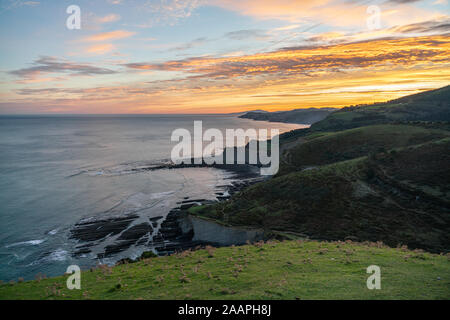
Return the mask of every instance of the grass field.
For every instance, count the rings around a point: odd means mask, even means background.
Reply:
[[[326,242],[293,240],[284,242],[272,241],[236,247],[214,248],[210,247],[194,251],[188,251],[170,256],[146,259],[135,263],[118,265],[114,267],[101,266],[90,271],[83,271],[81,275],[81,290],[67,290],[66,285],[67,276],[12,284],[8,283],[0,285],[0,299],[263,299],[450,299],[450,264],[449,257],[401,248],[388,248],[380,243]],[[378,265],[381,269],[381,290],[369,290],[366,285],[367,279],[370,275],[365,272],[369,265]]]

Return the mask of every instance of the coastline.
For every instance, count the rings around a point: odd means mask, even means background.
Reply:
[[[46,220],[31,232],[26,229],[19,235],[5,240],[5,253],[19,267],[11,268],[5,264],[1,280],[7,281],[21,277],[32,280],[38,272],[51,277],[63,273],[69,264],[77,264],[84,270],[101,263],[111,265],[126,257],[134,260],[145,250],[153,250],[155,242],[163,255],[183,249],[184,244],[179,241],[168,219],[161,231],[166,235],[161,235],[154,241],[147,234],[151,232],[156,236],[170,210],[185,208],[190,206],[228,200],[230,196],[251,184],[264,180],[259,175],[260,167],[256,165],[242,165],[170,164],[161,149],[144,147],[151,139],[140,130],[124,138],[109,134],[110,120],[89,118],[87,123],[77,118],[63,117],[58,133],[72,141],[78,141],[76,150],[69,145],[55,144],[55,148],[68,155],[75,154],[61,162],[65,166],[56,174],[50,166],[47,171],[41,169],[38,179],[29,181],[46,181],[52,187],[58,183],[57,193],[61,196],[52,198],[61,206],[55,210],[54,218]],[[267,123],[257,124],[234,122],[237,116],[209,120],[211,125],[237,127],[266,127]],[[90,133],[72,136],[72,131],[63,131],[76,125],[80,121],[89,127],[99,122],[101,126],[94,129],[102,133],[97,136]],[[116,117],[113,122],[126,128],[136,123]],[[39,118],[36,124],[46,124],[53,119]],[[11,201],[21,203],[22,199],[13,197]],[[15,182],[12,169],[10,181]],[[42,189],[41,196],[45,196],[46,189]],[[189,125],[191,119],[182,119]],[[76,204],[66,208],[73,200]],[[53,158],[53,153],[49,153],[48,157]],[[294,130],[299,126],[293,126],[290,130]],[[30,174],[35,170],[30,166]],[[40,145],[34,144],[39,151]],[[46,211],[40,215],[46,217]],[[134,149],[138,156],[133,156]],[[39,197],[36,192],[32,196]],[[39,208],[45,208],[44,203]],[[66,222],[60,223],[61,218]]]
[[[76,251],[72,255],[77,256],[91,253],[91,246],[97,241],[102,239],[108,235],[120,235],[114,243],[106,246],[104,252],[96,255],[99,260],[108,259],[132,247],[141,245],[148,246],[148,250],[141,254],[145,254],[151,251],[154,255],[166,255],[192,248],[209,245],[222,246],[227,243],[207,240],[204,231],[201,239],[196,238],[194,223],[188,222],[191,228],[186,228],[186,221],[190,219],[188,211],[191,207],[212,204],[228,200],[232,195],[251,185],[268,179],[268,177],[260,175],[261,164],[215,164],[208,164],[204,161],[200,164],[196,164],[194,158],[186,159],[186,163],[176,164],[169,162],[130,169],[130,173],[151,172],[165,170],[175,170],[209,168],[226,171],[229,175],[225,180],[234,180],[229,184],[217,185],[225,191],[215,193],[215,200],[211,200],[185,197],[172,207],[166,216],[158,216],[151,218],[147,221],[128,227],[141,217],[135,214],[76,224],[71,230],[70,238],[77,241]],[[261,240],[262,236],[254,237],[250,236],[243,241],[228,241],[229,245],[244,244],[247,240],[251,241],[256,239]],[[224,161],[228,152],[237,152],[237,148],[224,148],[222,154]],[[129,255],[114,262],[133,261],[133,256]],[[247,153],[247,146],[242,147]],[[218,228],[224,228],[219,223]],[[212,225],[217,223],[209,221]],[[214,233],[210,233],[213,238]]]
[[[90,221],[82,221],[76,224],[70,231],[70,239],[75,240],[77,244],[73,253],[75,257],[91,253],[91,247],[98,241],[109,235],[120,235],[115,242],[106,246],[104,253],[98,254],[97,259],[109,259],[134,246],[146,246],[149,248],[141,254],[147,254],[151,251],[155,255],[167,255],[184,250],[207,245],[221,246],[223,243],[207,240],[203,234],[202,239],[196,238],[194,227],[189,221],[187,210],[193,206],[210,204],[228,200],[235,193],[255,183],[262,181],[266,178],[259,175],[259,167],[255,165],[231,165],[183,164],[177,165],[168,163],[163,165],[139,168],[139,171],[174,170],[181,170],[189,168],[210,168],[226,171],[231,175],[224,180],[234,180],[229,184],[217,185],[225,191],[216,193],[216,200],[211,200],[185,197],[177,202],[176,206],[171,208],[166,217],[160,216],[149,218],[148,222],[139,223],[129,227],[133,222],[138,220],[139,216],[135,214]],[[115,264],[125,261],[133,261],[133,257],[129,255],[116,260]],[[239,244],[231,240],[229,244]],[[245,240],[238,243],[243,244]]]

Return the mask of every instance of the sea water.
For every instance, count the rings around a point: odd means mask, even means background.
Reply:
[[[95,265],[100,262],[92,255],[73,256],[76,243],[69,238],[71,228],[78,222],[107,216],[113,212],[117,215],[135,214],[146,218],[165,214],[187,197],[215,200],[216,187],[225,183],[229,173],[225,171],[211,168],[190,168],[171,170],[146,171],[137,169],[169,162],[172,147],[177,143],[170,140],[172,131],[178,128],[193,129],[194,120],[202,120],[204,128],[231,129],[265,128],[270,129],[275,128],[283,132],[305,127],[300,125],[264,122],[244,119],[229,115],[150,115],[40,116],[0,116],[0,280],[7,281],[21,277],[32,280],[37,273],[53,276],[63,274],[69,265],[77,264],[85,268]],[[107,262],[112,263],[125,256],[133,257],[143,252],[132,248],[116,256],[110,257]]]

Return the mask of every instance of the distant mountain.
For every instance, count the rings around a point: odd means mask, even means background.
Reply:
[[[297,109],[289,111],[269,112],[261,110],[247,112],[238,118],[254,119],[252,120],[275,122],[291,123],[306,124],[312,124],[316,122],[320,121],[324,119],[331,113],[338,110],[334,108],[310,108],[306,109]]]
[[[248,113],[254,113],[252,112],[259,113],[268,113],[268,111],[262,110],[261,110],[257,109],[259,110],[244,111],[242,112],[228,113],[228,115],[232,115],[239,116],[244,115]]]
[[[269,112],[264,110],[258,109],[256,110],[247,111],[249,112],[264,113],[271,113]]]

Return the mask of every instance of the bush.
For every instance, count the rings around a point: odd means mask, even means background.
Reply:
[[[152,251],[145,251],[147,252],[143,252],[139,258],[139,260],[153,258],[158,256]]]

